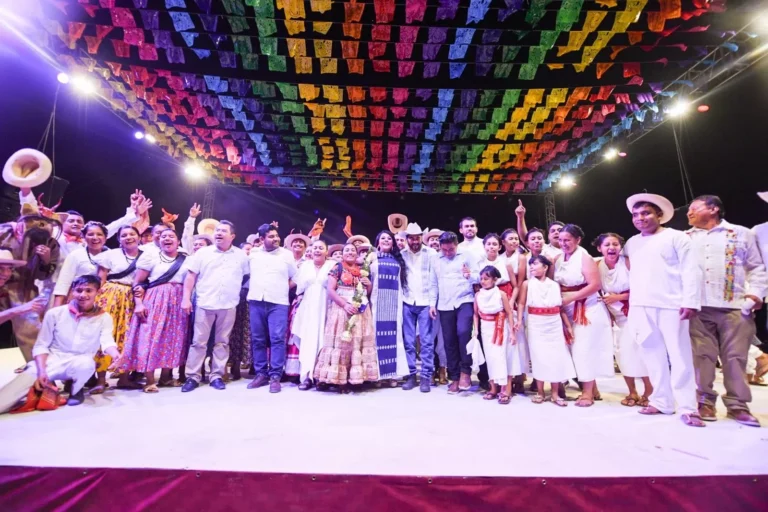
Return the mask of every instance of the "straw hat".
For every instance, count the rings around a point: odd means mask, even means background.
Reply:
[[[26,265],[26,261],[14,259],[13,255],[10,250],[4,249],[0,249],[0,266],[5,265],[9,265],[13,267],[18,267]]]
[[[443,231],[438,229],[434,229],[430,230],[428,229],[424,232],[422,240],[426,244],[428,244],[429,239],[435,236],[439,236],[443,234]]]
[[[344,245],[345,244],[334,244],[328,247],[328,254],[331,255],[336,252],[339,251],[343,251]]]
[[[292,244],[295,240],[301,240],[305,242],[305,247],[309,247],[312,243],[311,239],[307,236],[303,234],[300,233],[296,234],[291,234],[286,237],[284,243],[284,247],[290,248]]]
[[[361,244],[361,245],[357,247],[357,252],[359,253],[364,251],[368,251],[372,250],[373,246],[370,244]]]
[[[257,232],[256,234],[251,234],[246,238],[246,242],[252,245],[260,238],[260,236]]]
[[[369,245],[370,247],[371,243],[370,240],[366,237],[362,235],[354,235],[348,239],[346,243],[348,244],[352,244],[357,241],[357,242],[361,242],[362,244]]]
[[[206,234],[213,235],[216,228],[220,221],[211,218],[201,219],[197,227],[198,234]]]
[[[630,196],[626,201],[627,207],[631,214],[634,205],[640,202],[648,202],[660,208],[662,212],[660,223],[664,224],[670,221],[674,215],[674,208],[671,202],[664,197],[656,194],[641,193]]]
[[[408,223],[408,218],[403,214],[395,213],[388,216],[388,225],[390,232],[397,233],[405,230]]]

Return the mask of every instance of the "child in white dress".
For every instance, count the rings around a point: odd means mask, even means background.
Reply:
[[[576,372],[568,345],[573,341],[573,330],[563,307],[560,286],[554,281],[546,277],[549,269],[552,265],[551,261],[543,255],[538,255],[531,258],[529,264],[531,279],[523,282],[519,296],[517,319],[514,326],[516,330],[523,329],[523,312],[527,310],[527,337],[530,353],[533,376],[537,385],[537,395],[533,397],[532,402],[539,404],[545,400],[544,383],[549,381],[551,385],[551,402],[564,408],[567,404],[565,399],[558,396],[558,390],[561,383],[576,376]]]
[[[496,267],[489,265],[480,270],[480,290],[475,294],[474,311],[474,331],[480,333],[484,342],[484,351],[490,383],[490,391],[484,395],[484,400],[494,400],[498,398],[498,403],[504,405],[510,402],[512,394],[512,385],[513,375],[509,372],[515,365],[513,359],[517,357],[516,338],[511,336],[513,324],[513,314],[507,295],[496,286],[497,281],[501,278],[501,274]],[[499,391],[502,384],[506,385],[503,391]]]
[[[601,281],[602,291],[600,299],[606,306],[613,322],[614,343],[617,353],[616,358],[621,372],[628,387],[629,393],[621,402],[622,405],[631,407],[637,405],[644,407],[648,405],[648,398],[652,392],[652,386],[639,347],[626,327],[629,308],[629,276],[630,260],[620,254],[624,240],[620,235],[613,233],[603,233],[592,243],[603,256],[597,260]],[[642,378],[644,385],[644,392],[641,398],[634,383],[636,378]]]

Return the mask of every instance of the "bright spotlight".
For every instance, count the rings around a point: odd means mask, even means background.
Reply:
[[[627,153],[623,151],[622,151],[618,153],[618,156],[622,158],[626,157],[627,155]]]
[[[687,101],[679,100],[673,105],[668,109],[667,114],[672,117],[680,117],[686,114],[689,109],[690,105]]]
[[[710,109],[711,108],[707,105],[703,104],[697,107],[697,111],[701,113],[704,113],[709,111]]]
[[[192,179],[199,179],[203,177],[205,173],[198,165],[194,164],[188,164],[184,169],[185,174]]]
[[[607,160],[611,160],[619,156],[619,151],[615,148],[608,148],[605,152],[603,157]]]
[[[156,140],[154,136],[150,134],[145,134],[144,137],[145,140],[150,143],[153,144],[157,141]]]
[[[134,133],[134,137],[138,140],[140,140],[144,138],[144,133],[140,131],[137,131]]]
[[[570,176],[565,176],[559,180],[559,184],[560,188],[571,188],[575,186],[576,184],[574,179]]]
[[[57,79],[61,84],[65,84],[69,83],[70,79],[69,75],[65,72],[61,72],[57,75]]]
[[[81,75],[76,75],[71,78],[71,82],[80,93],[85,94],[91,94],[96,91],[96,87],[92,80],[85,76]]]

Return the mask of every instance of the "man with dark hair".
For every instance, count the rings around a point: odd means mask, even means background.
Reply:
[[[113,324],[111,316],[98,308],[94,303],[101,284],[100,278],[94,275],[85,275],[74,279],[72,286],[72,301],[68,304],[50,309],[45,315],[39,335],[33,349],[34,360],[28,363],[20,375],[0,389],[0,413],[7,412],[17,402],[22,399],[33,384],[39,391],[53,380],[72,380],[72,386],[68,405],[80,405],[84,400],[83,386],[94,373],[96,368],[94,357],[99,350],[112,357],[111,371],[119,365],[120,354],[112,336]]]
[[[565,224],[556,220],[551,223],[548,227],[548,243],[543,246],[542,253],[549,259],[553,261],[559,255],[563,253],[560,247],[559,236],[560,232]],[[518,205],[515,210],[517,221],[517,231],[521,241],[525,241],[528,230],[525,219],[526,209],[521,200],[518,200]]]
[[[700,427],[705,426],[697,411],[693,357],[689,332],[689,322],[700,308],[701,298],[701,273],[691,249],[690,239],[683,232],[663,227],[674,216],[674,209],[670,201],[659,195],[642,193],[631,196],[626,202],[628,210],[632,213],[633,224],[640,233],[627,241],[624,251],[631,261],[630,278],[630,300],[627,328],[639,346],[653,387],[648,406],[639,410],[642,415],[673,414],[677,402],[677,411],[686,425]]]
[[[441,253],[432,255],[430,297],[430,316],[435,320],[439,315],[448,363],[447,371],[450,382],[448,392],[454,394],[471,388],[472,355],[466,352],[466,346],[471,337],[474,312],[473,308],[474,298],[473,284],[479,283],[479,273],[477,267],[477,259],[468,253],[458,249],[458,239],[454,232],[445,232],[440,237]]]
[[[749,411],[748,404],[751,400],[751,393],[746,375],[747,356],[757,328],[751,311],[759,308],[768,288],[768,276],[754,234],[745,227],[725,221],[723,204],[719,197],[705,194],[691,201],[687,215],[691,229],[686,232],[691,238],[693,252],[697,257],[703,276],[702,306],[699,315],[691,320],[691,334],[697,379],[700,416],[706,421],[715,421],[717,393],[713,388],[718,358],[721,362],[726,393],[722,398],[730,417],[743,425],[759,427],[760,423]]]
[[[190,348],[185,371],[187,378],[182,388],[182,392],[188,392],[197,388],[202,378],[202,368],[206,355],[208,342],[211,331],[215,324],[215,338],[212,356],[210,386],[218,390],[226,389],[223,378],[226,373],[226,367],[230,352],[229,341],[235,318],[236,308],[240,300],[240,290],[243,280],[251,271],[246,253],[232,244],[236,236],[234,224],[222,219],[214,230],[214,245],[202,248],[186,261],[188,271],[184,283],[184,295],[181,308],[188,313],[192,312],[191,294],[196,285],[196,302],[193,340]]]
[[[471,217],[465,217],[460,221],[459,230],[464,239],[458,246],[459,250],[465,253],[469,253],[476,261],[481,261],[485,256],[485,250],[483,244],[482,238],[478,237],[477,234],[478,229],[476,220]]]
[[[249,291],[247,297],[249,304],[253,362],[253,370],[256,376],[248,385],[249,389],[262,387],[268,384],[271,393],[278,393],[281,389],[280,381],[285,365],[285,346],[289,307],[289,289],[293,284],[291,280],[298,271],[292,253],[280,248],[280,237],[276,227],[269,224],[263,224],[258,230],[260,237],[264,241],[263,250],[252,251],[250,257],[250,270],[254,278],[250,280]],[[270,357],[267,361],[267,342],[268,338],[270,342]]]

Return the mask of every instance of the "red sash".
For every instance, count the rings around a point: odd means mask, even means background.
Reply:
[[[548,316],[559,315],[561,310],[560,306],[550,307],[534,307],[528,306],[528,313],[532,315],[544,315]]]
[[[505,293],[508,299],[511,299],[514,289],[510,281],[506,283],[496,286],[504,293]]]
[[[574,307],[573,320],[575,324],[583,325],[585,326],[590,324],[586,316],[586,306],[585,308],[586,298],[584,298],[574,302]],[[585,288],[588,284],[584,284],[575,286],[565,286],[561,285],[561,292],[575,292]]]
[[[506,313],[502,311],[494,314],[486,314],[478,311],[478,315],[481,320],[494,322],[494,333],[492,341],[492,344],[497,345],[502,345],[504,338],[504,323],[506,320]]]

